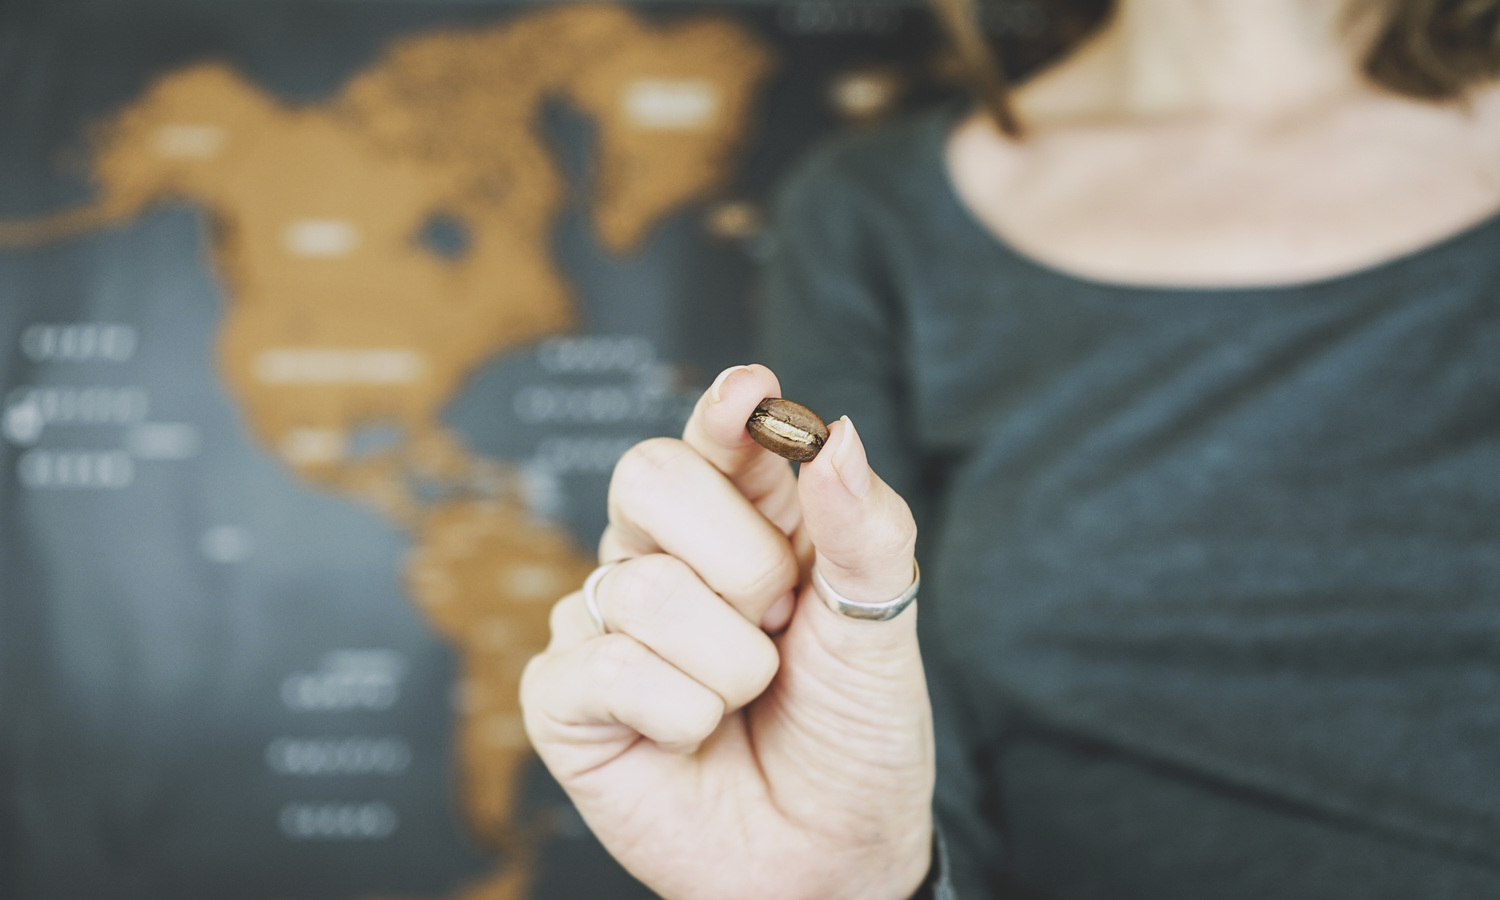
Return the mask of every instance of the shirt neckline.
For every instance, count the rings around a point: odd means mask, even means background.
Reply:
[[[946,151],[949,138],[968,111],[967,107],[947,108],[936,116],[929,131],[927,161],[939,185],[944,204],[970,234],[1013,263],[1053,279],[1102,291],[1142,295],[1212,296],[1283,295],[1315,292],[1369,280],[1378,280],[1430,258],[1443,255],[1480,238],[1492,230],[1500,231],[1500,209],[1495,210],[1432,241],[1386,259],[1344,272],[1316,278],[1268,284],[1230,285],[1155,284],[1108,280],[1070,271],[1037,258],[1023,251],[982,222],[959,194],[947,164]]]

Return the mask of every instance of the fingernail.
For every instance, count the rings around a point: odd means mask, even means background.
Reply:
[[[847,415],[841,417],[840,421],[844,427],[840,429],[842,433],[832,460],[833,467],[846,488],[857,498],[862,498],[870,488],[871,472],[864,447],[852,422]]]
[[[795,600],[795,591],[788,591],[769,608],[761,620],[761,628],[765,631],[773,634],[783,629],[788,623],[791,617]]]
[[[720,373],[713,383],[709,391],[710,397],[712,403],[717,403],[721,401],[721,389],[723,385],[730,376],[740,371],[748,371],[750,367],[746,365],[738,365],[727,369]]]

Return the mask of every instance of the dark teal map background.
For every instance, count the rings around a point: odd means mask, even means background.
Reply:
[[[397,577],[407,540],[382,520],[344,499],[308,489],[254,443],[216,374],[213,341],[227,300],[211,266],[202,212],[179,204],[118,227],[25,250],[0,250],[0,397],[12,404],[18,390],[86,385],[149,391],[152,418],[191,424],[198,441],[181,459],[137,463],[128,490],[35,490],[20,477],[21,442],[0,438],[0,899],[439,897],[495,867],[487,851],[465,834],[453,797],[453,655],[412,610]],[[131,102],[156,75],[194,62],[225,59],[265,91],[289,103],[325,98],[395,39],[441,26],[496,24],[535,7],[531,3],[343,0],[204,2],[12,2],[0,8],[0,220],[33,217],[88,203],[84,137],[89,124]],[[582,201],[590,175],[592,124],[562,107],[544,117],[576,196],[553,238],[596,351],[644,355],[666,375],[667,400],[649,423],[526,421],[518,396],[533,388],[608,386],[617,372],[554,365],[557,344],[492,359],[448,408],[444,418],[482,455],[523,464],[551,439],[615,432],[622,441],[677,430],[689,402],[719,368],[750,359],[756,238],[710,234],[701,203],[658,225],[639,255],[614,259],[594,239]],[[937,44],[929,17],[916,5],[820,1],[639,6],[663,20],[710,8],[741,20],[778,53],[778,68],[762,98],[737,176],[723,193],[763,209],[787,169],[814,141],[846,127],[826,97],[831,78],[855,66],[885,65],[907,86],[903,106],[931,104],[952,93],[932,76]],[[540,897],[649,897],[607,859],[546,775],[533,766],[518,817],[552,827],[533,895]],[[590,547],[602,528],[608,459],[580,459],[556,469],[537,501]],[[64,361],[25,351],[26,335],[45,323],[110,323],[125,327],[130,353]],[[324,777],[290,773],[280,761],[277,739],[302,735],[363,741],[356,773]],[[302,839],[286,825],[288,807],[341,803],[367,811],[368,827],[351,839]],[[286,692],[348,663],[369,691],[325,711],[289,708]],[[85,424],[42,434],[74,451],[117,447],[120,429]]]

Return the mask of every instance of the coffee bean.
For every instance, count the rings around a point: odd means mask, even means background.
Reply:
[[[766,398],[755,409],[746,424],[747,431],[757,443],[780,456],[796,462],[807,462],[814,459],[827,440],[828,430],[823,421],[809,409],[794,402],[779,398]]]

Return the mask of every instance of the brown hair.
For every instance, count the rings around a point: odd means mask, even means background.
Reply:
[[[1458,99],[1470,85],[1500,75],[1500,0],[1361,0],[1354,5],[1354,15],[1374,15],[1374,37],[1362,65],[1365,73],[1377,84],[1398,93],[1426,100]],[[986,28],[980,14],[988,9],[1005,9],[980,0],[931,0],[953,42],[960,62],[980,99],[1005,134],[1019,135],[1023,129],[1011,106],[1008,71],[1027,71],[1069,50],[1107,19],[1114,6],[1112,0],[1037,0],[1035,28]],[[1001,31],[1000,37],[991,41],[986,31]]]

